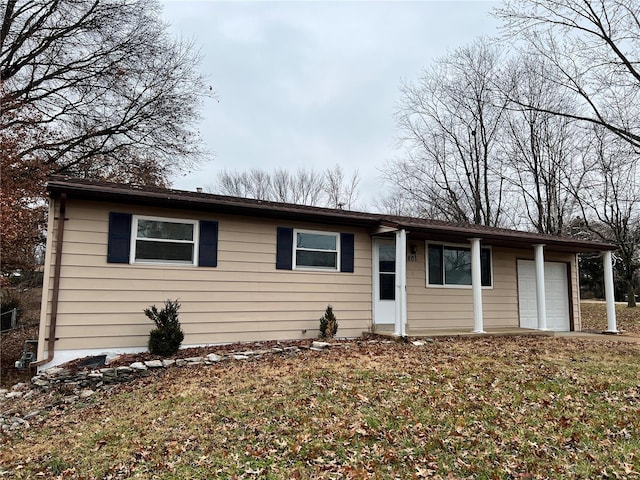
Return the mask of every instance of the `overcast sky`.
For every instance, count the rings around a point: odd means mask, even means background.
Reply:
[[[450,1],[303,2],[173,1],[164,1],[164,16],[171,24],[172,33],[194,41],[200,46],[203,59],[201,67],[217,94],[218,99],[205,101],[201,133],[214,158],[198,171],[174,179],[174,188],[193,190],[199,186],[213,185],[220,170],[282,167],[293,171],[301,167],[321,170],[339,163],[348,174],[358,169],[360,177],[360,204],[365,207],[382,188],[378,169],[398,154],[396,143],[397,132],[393,117],[399,98],[399,87],[402,80],[413,80],[434,60],[482,35],[496,35],[498,22],[488,14],[497,3],[486,1]]]

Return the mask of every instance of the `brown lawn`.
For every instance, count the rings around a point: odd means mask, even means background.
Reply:
[[[260,360],[224,362],[210,366],[168,369],[106,393],[99,393],[64,410],[52,408],[28,429],[0,437],[0,474],[1,478],[164,479],[209,478],[390,478],[640,478],[640,345],[608,341],[598,342],[541,337],[441,339],[417,347],[411,344],[354,342],[322,352],[304,351],[294,356],[266,356]],[[19,401],[10,407],[19,411]]]

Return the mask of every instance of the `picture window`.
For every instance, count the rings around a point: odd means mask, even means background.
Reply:
[[[471,272],[471,247],[437,244],[427,244],[427,282],[428,286],[471,286],[472,281]],[[491,260],[491,249],[483,247],[480,254],[481,260],[481,284],[484,288],[492,286]]]

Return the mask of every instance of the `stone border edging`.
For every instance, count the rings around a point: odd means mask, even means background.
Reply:
[[[0,403],[12,399],[28,399],[35,396],[38,391],[42,392],[71,390],[72,394],[63,396],[45,407],[22,415],[15,411],[0,412],[0,432],[7,433],[30,427],[30,422],[38,419],[44,412],[61,405],[68,405],[80,400],[87,399],[95,394],[97,390],[104,390],[113,385],[127,383],[141,377],[149,375],[149,371],[178,367],[187,367],[201,365],[212,365],[227,361],[244,361],[261,358],[266,355],[295,355],[305,350],[318,352],[337,347],[348,347],[351,342],[333,342],[313,341],[310,346],[304,345],[273,347],[262,350],[244,350],[221,354],[211,353],[203,357],[191,357],[176,359],[150,360],[134,362],[127,366],[109,367],[73,371],[63,367],[52,367],[31,378],[30,385],[26,383],[18,383],[9,390],[0,388]],[[367,343],[392,343],[392,340],[363,340]]]
[[[303,350],[321,351],[330,347],[341,346],[345,344],[314,341],[310,347],[300,346],[273,347],[267,350],[252,350],[233,352],[220,355],[215,353],[211,353],[203,357],[190,357],[184,358],[140,361],[134,362],[127,366],[107,367],[90,370],[79,370],[75,372],[71,372],[63,367],[53,367],[31,378],[31,384],[45,390],[55,385],[64,384],[98,388],[107,383],[125,383],[133,377],[142,376],[149,370],[201,365],[212,365],[220,362],[232,360],[247,360],[253,358],[260,358],[266,354],[296,354]]]

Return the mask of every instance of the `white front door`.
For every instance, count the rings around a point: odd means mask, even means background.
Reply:
[[[555,262],[544,262],[547,329],[554,331],[570,331],[569,297],[567,267],[565,263]],[[538,329],[537,315],[535,261],[518,260],[518,289],[520,328]]]
[[[374,290],[374,324],[394,324],[396,312],[396,258],[395,241],[386,239],[373,239],[373,266],[374,276],[373,280]]]

